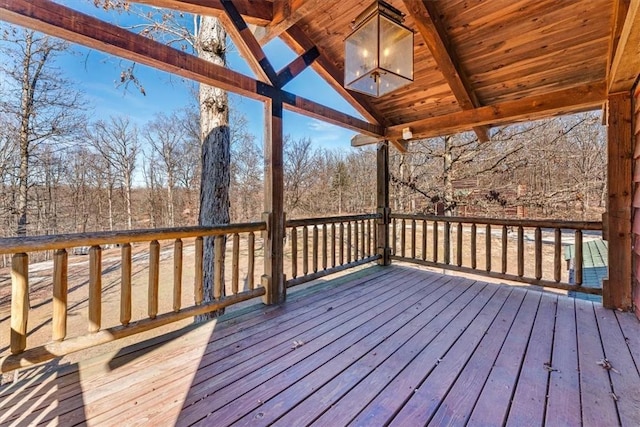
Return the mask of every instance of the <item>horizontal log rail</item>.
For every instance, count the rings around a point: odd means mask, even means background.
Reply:
[[[391,243],[392,259],[410,262],[433,267],[570,291],[601,295],[603,289],[583,286],[583,231],[602,231],[602,222],[506,219],[400,214],[392,213],[391,218]],[[575,247],[573,283],[569,283],[568,277],[563,279],[563,231],[573,231],[573,243]],[[481,250],[485,251],[483,257],[477,257]],[[545,266],[553,266],[549,270],[545,272]]]
[[[67,354],[223,308],[265,294],[265,288],[255,285],[256,232],[267,230],[265,222],[213,226],[105,232],[0,239],[1,253],[12,253],[11,279],[12,285],[9,349],[11,354],[0,358],[0,371],[6,372],[46,361]],[[48,251],[54,251],[51,293],[52,308],[51,321],[51,342],[29,346],[29,252]],[[88,294],[86,308],[87,332],[68,338],[67,324],[69,307],[69,250],[79,247],[88,248]],[[120,257],[117,266],[120,270],[119,287],[119,325],[103,325],[103,315],[105,288],[102,282],[106,270],[103,265],[103,247],[107,245],[120,245]],[[133,266],[132,243],[148,242],[148,252],[136,260],[146,260],[148,269],[146,297],[147,308],[146,315],[132,322]],[[193,252],[193,305],[183,306],[184,239],[190,239]],[[203,267],[204,248],[208,237],[214,241],[213,289],[214,301],[205,302],[203,297],[204,281]],[[170,309],[160,312],[160,283],[174,287],[168,295]],[[243,279],[244,290],[240,292],[240,242],[246,249]],[[230,263],[230,284],[224,279],[224,261],[227,247],[231,249],[226,256]],[[165,267],[165,274],[161,274],[161,266]]]
[[[376,234],[376,220],[382,217],[378,214],[363,214],[356,215],[286,220],[287,238],[290,248],[290,260],[289,279],[286,283],[287,287],[298,285],[327,275],[378,260]]]

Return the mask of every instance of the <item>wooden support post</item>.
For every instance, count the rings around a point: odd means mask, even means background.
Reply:
[[[272,99],[265,101],[265,120],[264,161],[265,169],[264,174],[265,210],[264,219],[267,223],[267,227],[264,246],[265,251],[264,274],[262,278],[262,283],[265,288],[265,294],[262,301],[266,304],[277,304],[283,302],[286,298],[285,278],[283,271],[285,227],[284,202],[283,198],[284,188],[283,161],[283,135],[282,122],[283,104],[280,95],[275,94]]]
[[[11,324],[10,347],[12,354],[18,354],[25,350],[26,346],[28,314],[29,309],[28,260],[28,255],[25,253],[18,253],[12,256],[11,273],[12,292],[11,307]]]
[[[68,276],[68,252],[64,249],[60,249],[55,252],[54,257],[53,290],[52,334],[52,339],[57,342],[65,339],[67,328],[67,306]]]
[[[607,178],[608,182],[607,227],[609,232],[608,251],[609,268],[608,277],[603,284],[603,303],[605,307],[622,309],[626,310],[631,308],[632,270],[631,221],[631,214],[632,148],[632,117],[631,94],[626,92],[609,95],[608,102],[608,169]]]
[[[389,227],[390,221],[389,194],[389,150],[388,141],[378,143],[377,152],[377,213],[383,216],[377,222],[376,232],[377,236],[377,254],[381,257],[377,260],[379,265],[387,266],[391,264],[391,250],[389,244]]]

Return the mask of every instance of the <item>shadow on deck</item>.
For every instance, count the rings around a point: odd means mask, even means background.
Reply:
[[[604,309],[600,305],[527,288],[493,284],[397,265],[385,268],[372,267],[290,295],[287,303],[279,307],[254,306],[229,315],[223,320],[185,329],[182,333],[146,342],[72,366],[30,369],[18,383],[0,389],[0,425],[58,422],[62,425],[236,425],[332,425],[487,425],[640,425],[640,324],[633,315]]]

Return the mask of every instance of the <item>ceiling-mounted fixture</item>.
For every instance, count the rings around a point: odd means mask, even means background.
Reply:
[[[403,13],[383,1],[376,1],[353,21],[355,30],[345,39],[345,87],[375,97],[379,97],[411,83],[413,79],[413,31],[403,25]]]

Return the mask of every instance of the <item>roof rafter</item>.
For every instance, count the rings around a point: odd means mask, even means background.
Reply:
[[[319,56],[312,65],[312,68],[357,111],[364,117],[371,122],[384,125],[386,120],[369,101],[366,96],[347,90],[344,86],[344,72],[337,67],[333,61],[319,49]],[[317,46],[304,32],[299,26],[295,25],[284,32],[280,36],[287,45],[299,54]]]
[[[271,22],[267,24],[263,31],[260,31],[257,37],[259,42],[264,45],[271,40],[277,37],[301,19],[319,10],[319,9],[327,6],[327,0],[274,0],[273,5],[273,17]]]
[[[259,44],[236,7],[230,0],[221,0],[222,5],[225,10],[227,19],[224,19],[225,28],[230,35],[235,44],[250,65],[253,71],[265,82],[269,82],[273,85],[277,85],[278,77],[273,67]]]
[[[609,73],[609,92],[612,93],[631,90],[640,73],[640,0],[631,0],[626,15],[615,50]]]
[[[270,95],[263,89],[267,85],[254,79],[221,66],[212,63],[77,11],[49,0],[0,0],[0,19],[18,25],[38,31],[168,72],[206,84],[215,86],[247,97],[265,101]],[[269,86],[270,90],[279,91],[287,109],[368,135],[384,135],[384,129],[379,125],[369,123],[336,110]]]
[[[441,20],[438,15],[436,2],[430,1],[402,0],[415,21],[415,24],[427,45],[460,106],[464,110],[469,110],[482,106],[477,98],[466,75],[463,71],[455,53],[450,44]],[[488,126],[477,126],[473,129],[481,143],[489,140]]]
[[[224,9],[222,4],[222,0],[130,0],[132,2],[181,11],[199,15],[204,15],[217,16],[224,15]],[[247,23],[259,25],[268,25],[273,19],[272,7],[270,3],[262,1],[234,0],[234,5]]]
[[[604,81],[598,84],[589,84],[512,101],[506,101],[502,103],[430,118],[424,119],[389,127],[385,136],[389,139],[396,139],[401,137],[403,128],[411,127],[414,139],[426,138],[467,131],[473,127],[491,124],[508,124],[523,121],[535,120],[554,115],[567,114],[599,108],[607,98],[606,84]]]

